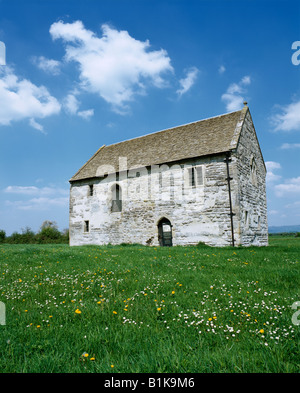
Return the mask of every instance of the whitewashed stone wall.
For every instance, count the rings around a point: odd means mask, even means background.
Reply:
[[[125,173],[120,173],[118,181],[114,175],[110,175],[105,178],[86,181],[79,181],[71,184],[70,203],[70,245],[137,243],[143,244],[158,245],[158,222],[164,217],[170,220],[172,227],[173,245],[179,245],[196,244],[201,241],[211,245],[225,246],[231,244],[231,235],[226,167],[224,160],[224,155],[215,158],[192,160],[170,166],[164,165],[159,168],[163,170],[161,182],[158,167],[153,167],[141,170],[132,170],[128,172],[128,179]],[[202,166],[203,170],[203,185],[189,186],[188,169],[191,165]],[[111,212],[112,198],[112,187],[118,183],[122,190],[122,212]],[[94,184],[93,196],[89,196],[89,184]],[[89,232],[85,232],[84,221],[89,221]],[[140,176],[135,176],[138,171]]]

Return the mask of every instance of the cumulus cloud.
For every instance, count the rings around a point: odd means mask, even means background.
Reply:
[[[33,56],[32,59],[33,63],[37,65],[36,66],[45,72],[54,75],[59,75],[61,71],[60,69],[61,65],[61,62],[53,59],[49,59],[44,57],[45,56],[38,56],[40,57]]]
[[[94,114],[94,109],[89,109],[87,110],[79,111],[78,110],[77,115],[80,117],[86,120],[90,119]]]
[[[181,87],[177,90],[177,94],[180,96],[181,96],[187,92],[194,84],[197,78],[199,71],[196,67],[192,67],[186,71],[186,77],[179,80],[180,85]]]
[[[9,125],[14,121],[18,121],[28,119],[31,126],[37,129],[43,127],[34,120],[37,118],[41,119],[59,113],[61,108],[61,106],[55,97],[51,96],[51,95],[45,86],[37,86],[27,79],[20,79],[13,71],[10,67],[7,66],[0,68],[0,125]]]
[[[159,88],[166,87],[166,82],[163,78],[163,73],[173,72],[170,59],[166,51],[162,49],[158,50],[150,50],[150,44],[148,40],[143,42],[131,37],[127,31],[119,31],[105,24],[101,26],[102,36],[98,37],[95,33],[85,28],[82,22],[66,23],[59,21],[51,25],[50,32],[53,40],[61,39],[65,47],[65,62],[75,62],[78,66],[81,88],[89,92],[97,94],[119,111],[126,109],[126,105],[138,94],[144,94],[149,83]]]
[[[221,97],[222,101],[224,101],[226,105],[226,109],[229,111],[234,111],[238,110],[242,108],[244,99],[244,95],[246,94],[246,90],[245,87],[251,84],[251,80],[250,76],[244,76],[238,83],[234,83],[230,84],[226,92]]]
[[[79,100],[78,100],[74,94],[68,94],[63,103],[63,105],[65,109],[68,113],[73,115],[76,114],[79,108],[80,104]]]
[[[300,101],[284,106],[278,106],[280,112],[273,115],[270,119],[271,124],[273,124],[275,131],[300,131]]]
[[[269,184],[273,183],[281,179],[281,176],[273,172],[277,170],[282,168],[281,167],[280,163],[272,161],[266,161],[265,164],[267,169],[266,182]]]
[[[29,121],[30,126],[43,133],[46,134],[45,130],[44,132],[44,127],[40,124],[37,122],[36,122],[34,118],[30,118]]]
[[[277,196],[286,196],[290,194],[299,194],[300,196],[300,175],[299,177],[288,179],[283,183],[275,186],[275,191]]]
[[[76,92],[68,94],[66,98],[64,99],[63,103],[64,109],[65,107],[66,112],[72,115],[77,115],[82,118],[86,120],[90,119],[94,114],[94,109],[83,110],[79,111],[80,103],[76,96],[79,92],[77,90]]]

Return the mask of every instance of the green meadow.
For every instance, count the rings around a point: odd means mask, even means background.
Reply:
[[[159,248],[136,245],[70,247],[66,245],[4,244],[0,246],[0,300],[5,306],[6,325],[0,325],[0,372],[24,373],[87,373],[91,372],[178,373],[226,372],[231,373],[298,373],[300,369],[300,316],[292,305],[300,299],[300,237],[272,236],[269,247],[257,248],[212,248],[207,246]]]

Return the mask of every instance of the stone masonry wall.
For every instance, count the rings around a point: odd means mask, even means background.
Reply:
[[[158,238],[158,222],[164,217],[170,220],[172,228],[173,245],[183,245],[196,244],[201,241],[214,246],[225,246],[231,244],[231,233],[226,165],[224,161],[225,156],[221,155],[212,158],[189,160],[171,165],[156,166],[136,170],[120,173],[118,180],[113,174],[101,179],[92,179],[84,181],[78,181],[71,184],[70,197],[70,245],[136,243],[152,245],[159,245]],[[201,166],[203,171],[203,183],[195,187],[189,186],[189,169],[192,165]],[[120,185],[122,192],[122,212],[111,212],[113,194],[112,190],[115,183]],[[238,183],[236,175],[231,185],[233,195],[238,195]],[[237,174],[236,158],[234,157],[230,165],[231,174]],[[237,212],[239,202],[237,197],[233,197],[233,209]],[[236,231],[240,228],[237,215],[234,223]],[[93,183],[93,195],[89,196],[89,187]],[[85,231],[85,221],[89,221],[89,232]]]
[[[268,245],[267,203],[266,202],[266,171],[262,155],[259,146],[250,113],[248,110],[243,125],[237,149],[234,155],[236,158],[237,167],[238,191],[236,195],[236,230],[235,228],[236,235],[239,240],[238,244],[246,246],[253,245],[264,246]]]

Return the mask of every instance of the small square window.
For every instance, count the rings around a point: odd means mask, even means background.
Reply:
[[[87,220],[88,221],[84,221],[84,232],[89,232],[89,221]]]

